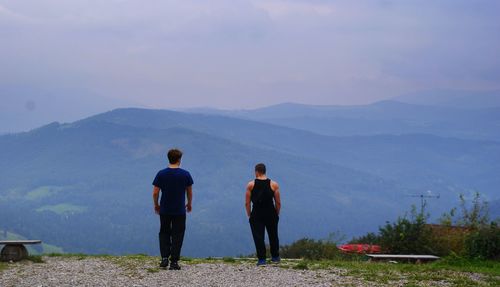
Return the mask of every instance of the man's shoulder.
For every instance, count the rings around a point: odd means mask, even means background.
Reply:
[[[178,172],[181,174],[188,175],[190,175],[190,172],[187,170],[182,168],[178,168]]]
[[[252,180],[247,183],[247,187],[251,188],[252,187],[255,185],[255,180]]]
[[[162,175],[168,173],[169,168],[165,168],[160,170],[156,173],[159,175]]]
[[[271,188],[274,190],[279,189],[279,185],[276,181],[272,180],[271,181]]]
[[[182,168],[172,168],[168,167],[163,169],[162,169],[158,171],[158,174],[178,173],[185,174],[189,174],[189,171],[186,170]]]

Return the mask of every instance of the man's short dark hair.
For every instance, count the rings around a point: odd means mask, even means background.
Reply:
[[[266,168],[265,164],[261,163],[258,163],[255,167],[255,171],[261,174],[266,174]]]
[[[169,150],[167,156],[170,164],[174,164],[178,163],[181,159],[183,154],[182,151],[176,148]]]

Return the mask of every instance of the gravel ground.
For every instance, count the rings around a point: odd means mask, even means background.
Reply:
[[[258,267],[248,263],[239,263],[235,264],[219,262],[194,264],[181,264],[182,271],[159,270],[153,261],[145,262],[132,262],[102,258],[86,258],[82,259],[53,257],[43,257],[45,263],[19,262],[10,264],[6,270],[0,272],[0,286],[5,287],[16,286],[374,286],[373,282],[368,283],[352,277],[343,275],[345,271],[341,269],[315,270],[298,270],[281,268],[274,266]]]
[[[7,268],[0,272],[0,287],[37,286],[158,286],[320,286],[441,286],[499,286],[500,278],[465,272],[439,271],[423,274],[417,272],[403,274],[393,270],[380,270],[367,276],[370,281],[364,280],[363,270],[347,270],[335,267],[326,267],[327,269],[301,270],[290,268],[299,266],[298,261],[285,261],[281,263],[281,267],[274,265],[263,267],[256,267],[253,261],[224,262],[220,260],[191,259],[181,262],[182,271],[163,270],[158,267],[158,258],[146,256],[104,256],[100,257],[75,255],[73,256],[43,257],[43,263],[35,263],[28,261],[7,264]],[[386,279],[377,280],[373,277],[381,277]]]

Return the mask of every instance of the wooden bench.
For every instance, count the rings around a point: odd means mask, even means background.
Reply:
[[[29,254],[25,246],[24,245],[40,244],[42,240],[6,240],[4,241],[0,241],[0,245],[4,245],[0,253],[0,261],[19,261],[27,258]]]
[[[399,262],[404,261],[402,262],[423,263],[437,260],[441,257],[439,257],[432,255],[408,255],[386,254],[366,254],[370,259],[370,261],[394,261]]]

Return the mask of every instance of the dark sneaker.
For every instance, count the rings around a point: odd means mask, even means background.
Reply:
[[[264,259],[259,259],[256,265],[259,266],[265,266],[266,264],[266,260]]]
[[[168,259],[162,259],[161,263],[160,264],[160,268],[167,268],[169,264],[169,263]]]
[[[277,257],[272,257],[271,262],[272,263],[276,264],[280,263],[281,260],[279,256]]]
[[[181,268],[178,263],[177,261],[172,261],[174,262],[171,262],[169,270],[180,270]]]

